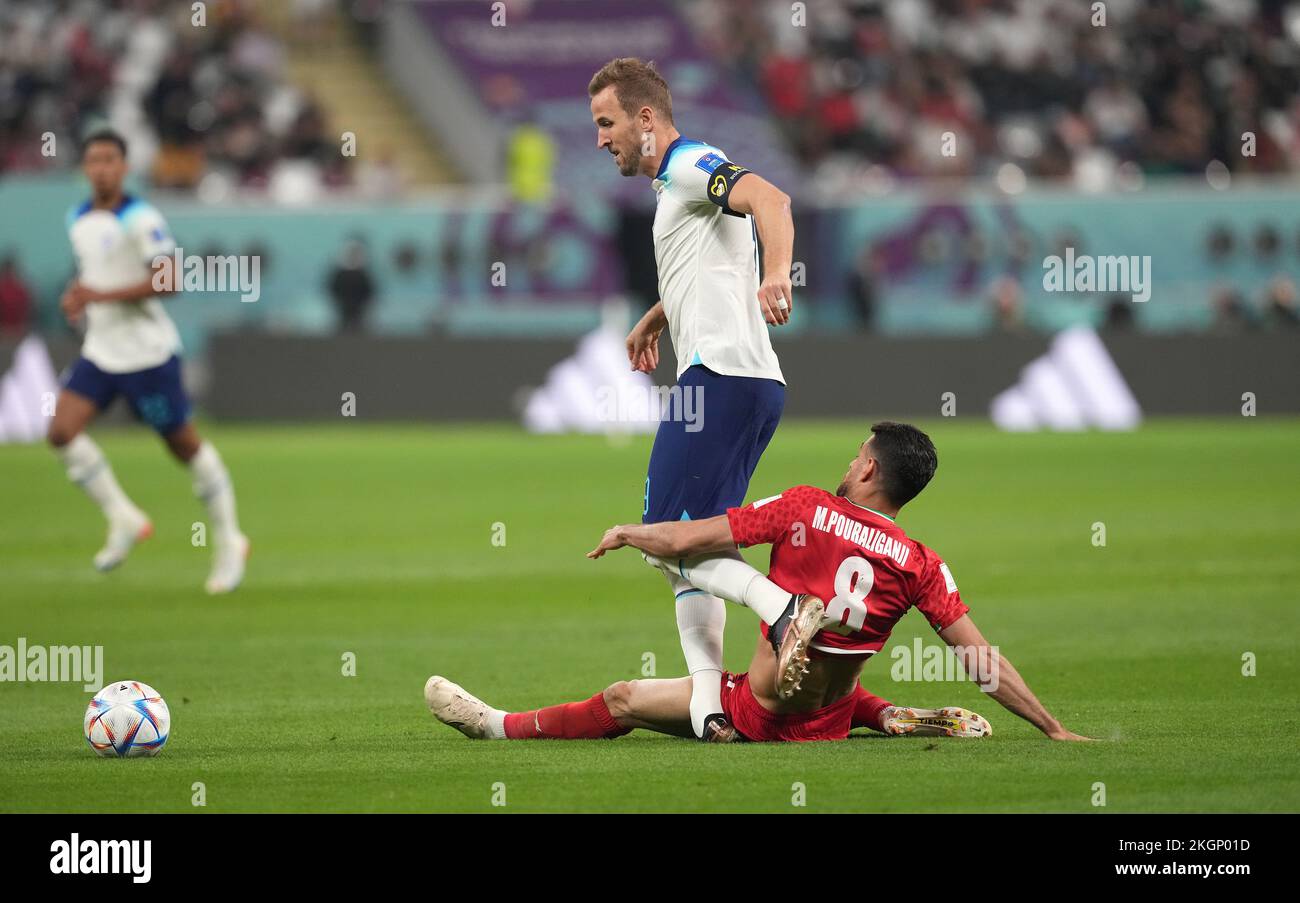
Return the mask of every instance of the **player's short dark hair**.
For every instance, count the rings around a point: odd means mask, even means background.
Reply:
[[[642,107],[649,106],[664,117],[670,125],[673,121],[671,96],[667,83],[655,66],[654,62],[643,62],[637,58],[616,58],[605,64],[592,78],[589,84],[589,96],[593,97],[609,86],[613,85],[621,107],[630,117],[635,117]]]
[[[931,480],[937,469],[937,451],[927,434],[912,425],[889,421],[881,421],[870,426],[874,437],[872,453],[881,469],[883,489],[891,502],[900,508],[918,495]]]
[[[121,134],[110,128],[102,128],[91,132],[83,140],[81,146],[81,157],[84,157],[86,152],[93,143],[106,142],[116,145],[124,158],[127,154],[127,142]]]

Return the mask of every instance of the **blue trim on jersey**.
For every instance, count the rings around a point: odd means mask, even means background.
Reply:
[[[70,230],[75,222],[92,209],[92,202],[88,200],[79,205],[69,209],[66,219],[66,228]]]
[[[655,179],[663,179],[668,167],[673,152],[680,147],[684,147],[693,145],[698,146],[709,146],[703,142],[698,141],[679,135],[669,146],[665,152]]]
[[[112,211],[120,219],[125,219],[124,215],[133,209],[140,209],[141,202],[133,196],[125,194]],[[67,225],[69,229],[75,221],[93,209],[93,199],[88,199],[78,206],[71,209],[67,219]]]

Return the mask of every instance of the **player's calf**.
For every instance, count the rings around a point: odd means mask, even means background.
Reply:
[[[207,508],[214,536],[214,552],[212,568],[205,585],[208,594],[230,593],[242,583],[250,550],[249,540],[239,529],[233,484],[229,473],[216,449],[208,442],[200,440],[192,425],[185,424],[165,437],[170,449],[186,461],[191,472],[194,492]],[[185,449],[193,449],[187,459],[181,452]]]
[[[440,721],[473,739],[600,739],[618,737],[633,729],[619,723],[611,713],[603,692],[586,700],[522,712],[510,713],[492,707],[444,677],[434,675],[426,683],[424,693],[426,702],[432,714]]]

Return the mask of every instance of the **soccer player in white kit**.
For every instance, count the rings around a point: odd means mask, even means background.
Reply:
[[[702,419],[690,424],[681,416],[661,419],[649,464],[642,515],[644,522],[708,518],[742,504],[756,464],[777,426],[784,403],[784,379],[765,326],[787,323],[792,305],[791,274],[794,229],[787,194],[730,160],[720,148],[682,136],[673,125],[671,97],[666,82],[651,64],[627,57],[607,63],[589,82],[591,116],[597,129],[597,147],[612,154],[623,177],[648,176],[657,195],[653,234],[661,299],[633,329],[626,342],[632,368],[650,374],[658,364],[658,337],[668,327],[678,363],[678,387],[702,397]],[[686,560],[646,559],[663,571],[674,591],[679,635],[692,681],[691,718],[696,737],[713,743],[734,740],[736,733],[723,714],[721,695],[724,601],[691,581],[695,569],[737,565],[752,573],[735,552]],[[757,241],[763,246],[761,282]]]
[[[237,524],[235,496],[230,476],[214,446],[200,438],[190,419],[191,407],[181,381],[178,332],[159,299],[157,286],[174,286],[171,256],[176,246],[164,219],[154,207],[122,192],[127,171],[125,140],[108,129],[91,135],[82,146],[82,169],[92,188],[92,198],[68,213],[68,229],[79,272],[62,296],[61,307],[71,324],[86,323],[81,357],[67,371],[47,438],[64,464],[67,474],[100,508],[109,524],[106,544],[94,557],[94,566],[104,572],[121,564],[136,543],[153,534],[151,521],[124,492],[99,446],[85,432],[86,426],[120,394],[162,438],[173,455],[190,469],[194,491],[207,507],[214,544],[212,568],[205,587],[210,594],[233,591],[243,578],[250,543]]]

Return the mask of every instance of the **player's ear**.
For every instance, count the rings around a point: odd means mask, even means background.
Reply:
[[[877,475],[879,468],[875,457],[867,456],[865,465],[859,479],[864,484],[870,482]]]

